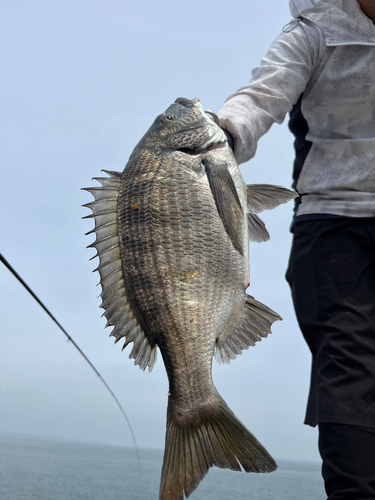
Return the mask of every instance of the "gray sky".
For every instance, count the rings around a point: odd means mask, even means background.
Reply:
[[[121,353],[120,345],[114,346],[101,315],[97,274],[91,273],[97,263],[88,261],[94,252],[85,248],[94,238],[84,235],[93,224],[80,218],[90,212],[80,206],[92,200],[89,194],[79,189],[95,184],[90,180],[104,169],[122,171],[133,148],[158,114],[164,111],[177,97],[200,98],[204,107],[217,112],[226,98],[250,79],[251,72],[290,17],[287,0],[236,0],[229,2],[192,0],[181,3],[173,1],[109,0],[21,1],[0,3],[0,61],[3,77],[0,82],[1,108],[0,162],[1,174],[1,219],[0,250],[53,313],[102,374],[121,401],[131,421],[140,447],[163,447],[168,384],[160,355],[153,373],[144,373],[128,359],[129,349]],[[4,267],[0,265],[0,431],[131,446],[131,436],[116,405],[88,365],[35,302],[27,294]],[[273,327],[273,335],[245,353],[228,366],[214,366],[215,385],[237,415],[276,458],[317,460],[317,431],[302,425],[309,381],[310,355],[296,324],[288,287],[284,279],[291,238],[288,230],[293,206],[289,204],[264,215],[272,241],[251,247],[251,294],[278,312],[285,319]],[[293,156],[292,139],[285,124],[275,126],[260,142],[256,158],[241,168],[247,183],[263,182],[290,186]]]

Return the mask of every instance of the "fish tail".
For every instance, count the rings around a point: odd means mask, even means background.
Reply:
[[[160,500],[182,500],[194,491],[212,466],[239,471],[241,470],[240,463],[246,472],[266,473],[276,470],[277,464],[265,449],[237,418],[220,396],[219,404],[211,414],[197,415],[194,422],[190,425],[178,423],[172,414],[168,411],[165,451],[162,472],[160,490]]]

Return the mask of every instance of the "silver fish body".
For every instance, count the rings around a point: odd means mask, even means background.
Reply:
[[[92,209],[95,222],[96,241],[93,245],[98,251],[104,313],[116,340],[125,339],[124,347],[133,342],[130,355],[141,368],[151,370],[156,360],[156,348],[160,349],[169,380],[166,443],[160,491],[160,500],[178,500],[191,494],[212,465],[240,471],[240,463],[247,472],[271,472],[277,466],[265,449],[238,420],[218,393],[212,381],[212,361],[214,354],[220,362],[228,362],[257,341],[269,334],[272,323],[281,317],[245,293],[249,282],[248,238],[263,241],[269,236],[255,212],[274,207],[294,197],[294,192],[273,186],[246,186],[223,132],[204,111],[198,99],[190,100],[180,98],[158,117],[133,152],[123,173],[108,172],[110,177],[99,179],[103,187],[88,189],[96,200],[86,206]]]

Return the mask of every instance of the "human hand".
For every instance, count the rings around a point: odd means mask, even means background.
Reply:
[[[222,128],[223,131],[227,138],[228,144],[230,148],[234,151],[234,139],[231,133],[225,129]]]
[[[206,113],[211,116],[211,117],[216,124],[220,127],[226,136],[228,144],[232,151],[234,152],[234,139],[231,133],[222,127],[220,125],[218,116],[213,112],[209,110],[205,110],[205,114]]]

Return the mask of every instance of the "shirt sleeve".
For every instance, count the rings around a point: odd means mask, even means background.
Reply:
[[[218,114],[221,126],[230,132],[234,138],[236,160],[240,163],[246,162],[255,155],[258,139],[268,131],[272,124],[276,122],[280,124],[304,91],[317,61],[321,47],[325,45],[323,36],[318,28],[313,25],[295,21],[295,27],[288,32],[283,32],[274,42],[261,62],[260,66],[252,71],[252,78],[249,84],[241,88],[234,94],[229,97]]]

